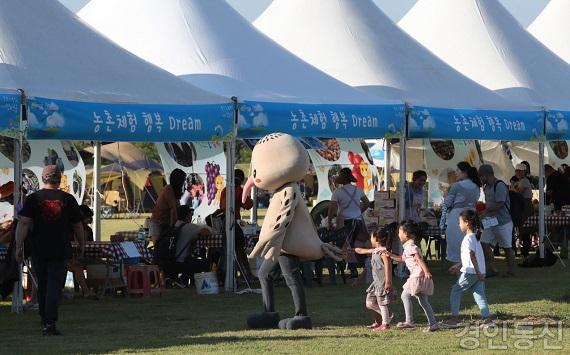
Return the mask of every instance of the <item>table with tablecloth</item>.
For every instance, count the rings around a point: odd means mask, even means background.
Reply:
[[[85,242],[85,251],[84,256],[85,258],[100,259],[108,259],[121,262],[122,261],[130,258],[120,242]],[[133,243],[139,253],[141,258],[151,260],[152,256],[150,252],[146,247],[144,242],[140,241],[133,241]],[[75,253],[77,252],[78,244],[76,243],[72,243]]]
[[[570,225],[570,216],[554,214],[545,216],[545,222],[546,228],[554,229],[558,229],[562,231],[561,256],[563,257],[567,257],[568,250],[566,247],[568,242],[568,238],[567,236]],[[532,230],[537,231],[539,224],[539,215],[533,215],[526,220],[522,228],[527,230],[531,229]]]
[[[223,248],[225,236],[222,234],[211,234],[213,235],[201,237],[196,240],[196,249],[203,248]],[[246,243],[246,251],[249,253],[255,246],[259,238],[259,235],[245,235]]]
[[[562,215],[550,215],[545,217],[546,227],[563,227],[570,226],[570,216]],[[523,225],[524,228],[529,228],[538,227],[539,223],[539,215],[533,215],[527,219]]]

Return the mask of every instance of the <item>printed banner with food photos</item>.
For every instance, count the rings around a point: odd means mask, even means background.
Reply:
[[[547,158],[548,163],[557,168],[564,164],[570,165],[569,148],[569,141],[551,141],[545,143],[546,149],[547,149],[548,159]]]
[[[379,180],[379,176],[377,168],[373,163],[368,146],[364,140],[354,139],[327,139],[305,138],[302,140],[308,149],[310,157],[314,166],[318,180],[318,191],[317,202],[324,200],[330,200],[336,187],[335,179],[341,169],[346,167],[351,169],[353,174],[357,181],[355,184],[362,189],[372,202],[374,199],[374,191],[378,189]]]
[[[21,101],[21,95],[14,93],[10,93],[1,91],[0,94],[0,136],[4,136],[15,137],[19,128],[20,115]]]
[[[82,203],[85,191],[86,172],[84,163],[76,148],[70,141],[36,140],[27,141],[24,138],[22,150],[22,164],[23,169],[22,183],[25,194],[28,195],[39,190],[42,186],[41,176],[43,168],[46,164],[50,164],[57,165],[63,172],[60,189],[73,195],[80,205]],[[14,150],[14,140],[6,137],[0,137],[0,185],[14,180],[14,158],[13,154]],[[0,222],[6,219],[11,219],[13,215],[13,204],[4,201],[0,203]]]
[[[426,164],[429,182],[428,195],[428,202],[437,205],[441,203],[450,185],[456,181],[455,171],[457,164],[464,161],[477,168],[480,164],[480,160],[475,141],[467,140],[424,140],[424,144]]]
[[[187,176],[187,190],[191,195],[191,206],[195,209],[194,218],[203,220],[209,215],[218,209],[220,200],[221,192],[226,185],[226,159],[222,142],[183,142],[179,143],[155,143],[160,156],[167,181],[171,172],[175,169],[178,168],[186,172]]]

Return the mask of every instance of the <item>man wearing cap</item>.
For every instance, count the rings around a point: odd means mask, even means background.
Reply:
[[[513,223],[509,211],[510,207],[509,190],[507,184],[495,178],[493,169],[491,165],[484,164],[479,167],[479,174],[481,181],[484,185],[484,189],[486,208],[479,213],[484,229],[482,234],[481,241],[486,258],[487,268],[487,276],[489,277],[497,275],[497,270],[494,263],[494,256],[492,248],[497,245],[505,250],[507,262],[507,271],[505,276],[514,276],[514,254],[512,248],[512,239]]]
[[[46,336],[62,335],[56,328],[56,322],[58,318],[58,309],[67,270],[67,261],[72,257],[71,239],[73,233],[80,246],[80,253],[79,257],[83,257],[84,237],[78,205],[73,196],[65,192],[58,190],[61,180],[61,172],[56,165],[46,165],[42,173],[43,188],[27,197],[21,212],[16,241],[18,261],[22,259],[24,241],[30,232],[32,249],[31,253],[33,265],[38,281],[38,298],[40,314],[42,321],[42,334]]]

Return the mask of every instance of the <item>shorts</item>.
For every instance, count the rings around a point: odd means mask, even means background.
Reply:
[[[513,222],[508,223],[503,225],[496,226],[483,230],[481,239],[481,243],[485,243],[494,246],[498,245],[502,248],[512,248],[512,242]]]

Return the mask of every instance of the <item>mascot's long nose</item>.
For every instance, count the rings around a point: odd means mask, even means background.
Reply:
[[[253,176],[250,176],[244,186],[242,196],[242,203],[245,203],[254,185],[254,180]]]

